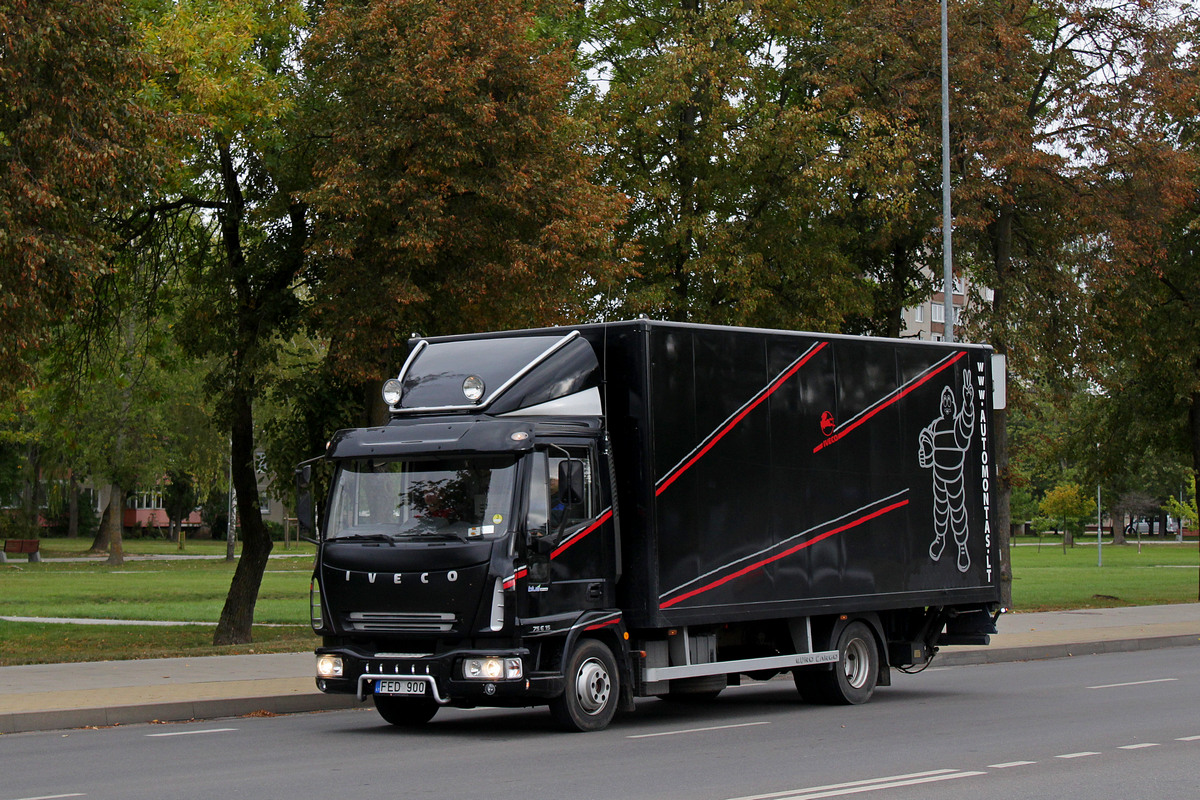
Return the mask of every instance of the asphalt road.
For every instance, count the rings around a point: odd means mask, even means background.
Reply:
[[[413,733],[390,728],[371,710],[10,735],[0,738],[0,800],[36,798],[288,798],[571,798],[652,798],[798,800],[821,797],[940,798],[1143,798],[1191,800],[1200,794],[1200,662],[1192,647],[1042,661],[931,669],[917,676],[900,675],[865,707],[837,708],[802,705],[787,679],[728,689],[714,705],[682,706],[654,700],[640,701],[637,713],[620,718],[606,731],[593,734],[557,733],[545,710],[443,710],[424,731]]]

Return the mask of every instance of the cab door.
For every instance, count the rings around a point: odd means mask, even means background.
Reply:
[[[594,442],[564,441],[537,448],[530,458],[529,487],[523,531],[526,571],[523,588],[518,582],[519,613],[523,606],[525,620],[551,618],[559,622],[570,622],[583,611],[612,606],[613,522],[607,499],[608,491]]]

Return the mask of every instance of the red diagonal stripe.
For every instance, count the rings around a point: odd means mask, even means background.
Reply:
[[[966,355],[966,351],[961,351],[939,367],[885,400],[865,414],[844,430],[838,431],[813,449],[813,454],[836,442],[883,410],[918,388],[949,367]]]
[[[909,500],[905,499],[871,513],[798,544],[787,550],[761,560],[715,581],[660,604],[660,610],[664,610],[685,600],[713,589],[797,552],[823,540],[858,526],[908,504]]]
[[[660,495],[679,477],[703,456],[733,428],[738,424],[753,410],[769,397],[818,352],[823,349],[827,342],[820,342],[790,368],[776,379],[756,398],[722,428],[690,459],[674,471],[656,490],[656,496]]]
[[[550,558],[553,559],[559,556],[563,552],[588,535],[593,532],[612,517],[612,511],[611,508],[604,512],[592,523],[585,529],[576,535],[569,538],[560,544],[556,549],[551,552]]]

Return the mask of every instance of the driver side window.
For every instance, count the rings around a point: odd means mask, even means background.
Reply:
[[[540,451],[535,454],[532,468],[526,530],[532,539],[548,537],[555,540],[594,518],[598,514],[594,467],[587,448],[575,447],[561,448],[555,447],[550,452]],[[572,497],[570,491],[559,485],[560,465],[568,460],[582,462],[584,481],[582,497]]]

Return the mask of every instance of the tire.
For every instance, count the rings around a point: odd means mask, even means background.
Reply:
[[[865,703],[871,698],[876,687],[880,668],[878,647],[870,626],[860,621],[855,621],[846,626],[839,636],[837,644],[838,660],[829,671],[806,671],[796,670],[793,674],[796,687],[802,698],[809,701],[833,705],[857,705]]]
[[[550,711],[561,728],[573,732],[586,732],[602,730],[611,722],[617,709],[620,691],[620,680],[616,662],[609,648],[593,638],[581,641],[567,659],[565,671],[566,685],[564,694],[550,701]]]
[[[419,727],[430,721],[436,713],[439,707],[436,702],[428,698],[395,697],[386,695],[374,695],[376,710],[385,721],[395,726],[407,728]]]

